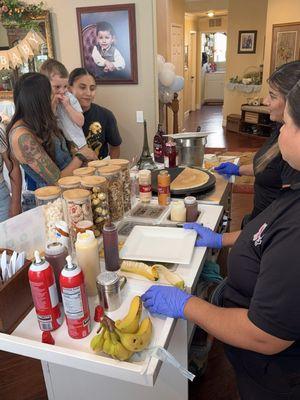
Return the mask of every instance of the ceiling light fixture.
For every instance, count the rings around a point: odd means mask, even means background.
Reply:
[[[210,18],[215,16],[213,15],[215,15],[213,11],[209,11],[208,13],[207,11],[207,16]]]

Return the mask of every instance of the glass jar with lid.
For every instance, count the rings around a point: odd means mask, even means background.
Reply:
[[[110,216],[109,216],[108,193],[108,182],[106,178],[102,176],[86,176],[81,179],[81,184],[82,188],[90,191],[91,195],[91,203],[93,215],[93,220],[95,229],[94,233],[97,238],[102,232],[105,222],[109,220]]]
[[[105,177],[108,181],[108,197],[109,209],[110,217],[113,222],[119,220],[123,217],[124,213],[123,192],[123,186],[121,174],[121,167],[112,165],[99,168],[100,175]]]
[[[63,206],[61,196],[61,189],[57,186],[46,186],[35,190],[35,197],[37,206],[43,206],[44,219],[45,225],[46,239],[46,243],[55,241],[55,223],[58,221],[63,220]]]
[[[109,165],[109,160],[95,160],[88,162],[88,167],[92,167],[96,169],[95,173],[96,175],[100,175],[98,169],[103,167]]]
[[[73,246],[76,239],[76,224],[79,222],[84,220],[93,221],[93,218],[91,206],[91,198],[90,191],[85,189],[71,189],[63,192],[63,197],[66,203],[65,212],[66,213],[65,218],[67,220],[69,228],[69,232],[72,243]]]
[[[123,185],[123,196],[124,208],[124,212],[128,212],[131,208],[131,184],[130,173],[129,164],[130,164],[129,160],[123,159],[113,159],[109,160],[109,165],[116,165],[121,167],[121,173]]]
[[[96,169],[97,168],[91,167],[80,167],[82,168],[78,168],[73,171],[73,175],[81,177],[86,176],[90,176],[95,175]]]
[[[80,176],[68,176],[61,178],[58,180],[58,184],[62,192],[66,190],[72,189],[76,189],[80,188],[80,184],[81,180]]]

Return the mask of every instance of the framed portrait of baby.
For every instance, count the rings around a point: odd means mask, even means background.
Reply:
[[[116,5],[87,7],[76,8],[77,16],[79,40],[82,66],[95,76],[97,84],[138,84],[138,79],[137,58],[136,35],[135,10],[135,4],[120,4]]]

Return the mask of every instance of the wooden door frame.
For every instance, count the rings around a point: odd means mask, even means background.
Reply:
[[[192,91],[192,89],[190,94],[192,99],[191,104],[191,111],[196,111],[197,107],[197,84],[198,78],[197,74],[197,31],[193,30],[189,32],[190,54],[190,60],[191,70],[195,69],[193,70],[195,71],[194,75],[194,79],[195,81],[193,85],[193,91]],[[193,49],[192,48],[192,43],[191,36],[194,35],[195,43],[194,49]],[[192,55],[192,50],[194,50],[196,53],[194,56],[194,65],[192,65],[193,56]],[[191,79],[191,76],[189,76],[189,79]],[[192,93],[194,91],[194,94]],[[194,103],[193,101],[194,98]]]

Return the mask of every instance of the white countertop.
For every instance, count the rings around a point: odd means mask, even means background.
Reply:
[[[92,352],[89,345],[90,341],[96,332],[99,324],[92,322],[92,332],[87,338],[79,340],[71,339],[68,335],[65,321],[60,328],[52,333],[55,340],[55,346],[41,343],[41,332],[38,327],[35,311],[33,309],[11,335],[0,333],[0,350],[6,351],[34,358],[96,374],[147,386],[153,386],[161,365],[160,361],[152,357],[148,357],[146,351],[142,352],[140,358],[136,358],[129,362],[118,361],[104,355],[97,355]],[[190,265],[178,265],[176,272],[183,277],[188,291],[193,291],[203,266],[207,248],[195,248]],[[154,283],[146,280],[130,278],[122,292],[124,302],[119,310],[107,314],[115,319],[125,315],[132,297],[143,293]],[[150,346],[158,345],[166,348],[173,332],[176,321],[170,318],[159,318],[151,315],[153,326],[153,339]],[[212,229],[216,228],[222,215],[223,207],[201,204],[200,222]],[[94,307],[98,302],[97,297],[89,299],[90,305],[91,317],[93,317]],[[143,310],[146,316],[147,311]]]

